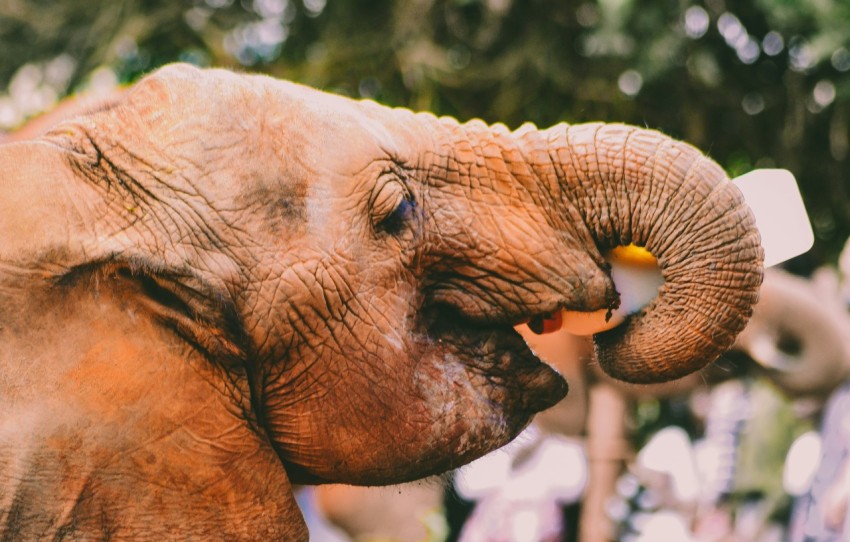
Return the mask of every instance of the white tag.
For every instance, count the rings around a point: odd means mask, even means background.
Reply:
[[[804,253],[812,247],[814,240],[814,235],[795,179],[791,172],[781,169],[758,169],[732,180],[743,194],[747,204],[754,214],[757,227],[760,233],[765,254],[764,264],[767,268]]]

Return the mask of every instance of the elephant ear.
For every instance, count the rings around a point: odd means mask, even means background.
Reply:
[[[91,174],[81,174],[78,170],[84,164],[70,151],[45,141],[34,140],[0,145],[0,261],[24,270],[38,270],[42,278],[71,283],[82,279],[112,277],[137,283],[136,291],[138,302],[164,326],[172,330],[209,359],[228,367],[244,360],[244,352],[241,346],[241,328],[225,292],[217,291],[186,268],[175,269],[162,254],[120,234],[125,204],[102,193],[104,184],[91,182]]]
[[[306,535],[284,468],[253,412],[246,369],[209,363],[210,354],[223,359],[235,349],[233,338],[220,333],[227,318],[185,274],[155,266],[155,254],[115,241],[122,224],[116,210],[124,204],[115,191],[106,194],[75,168],[71,151],[45,140],[0,144],[0,345],[0,493],[15,503],[13,517],[0,526],[5,539],[103,538],[106,530],[122,539],[171,539],[177,531],[199,538],[251,539],[251,533],[263,532],[273,539],[304,539]]]
[[[0,145],[0,261],[22,263],[38,259],[50,252],[65,253],[83,247],[68,247],[72,231],[80,231],[85,228],[83,210],[89,208],[94,191],[77,182],[67,160],[65,151],[42,141],[27,141]]]

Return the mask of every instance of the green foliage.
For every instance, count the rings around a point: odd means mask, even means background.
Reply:
[[[181,2],[170,0],[3,0],[0,7],[0,125],[9,127],[49,105],[53,99],[113,76],[127,82],[161,64],[177,60],[261,71],[357,97],[368,97],[390,104],[517,126],[526,119],[543,126],[562,121],[622,121],[657,128],[705,149],[735,176],[755,167],[779,166],[790,169],[800,180],[817,234],[816,250],[792,263],[800,272],[833,260],[850,232],[847,168],[850,151],[850,4],[843,0],[645,0],[214,0]],[[27,92],[44,94],[26,101]]]

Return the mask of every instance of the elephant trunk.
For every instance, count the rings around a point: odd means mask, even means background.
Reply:
[[[647,383],[676,378],[704,367],[729,348],[750,317],[763,276],[761,240],[752,215],[741,194],[719,166],[694,148],[650,130],[615,124],[588,124],[572,126],[559,125],[544,131],[521,129],[516,134],[539,175],[550,183],[557,183],[560,198],[578,211],[600,251],[629,243],[645,247],[657,258],[664,280],[656,299],[618,328],[594,336],[597,361],[609,375],[625,381]]]

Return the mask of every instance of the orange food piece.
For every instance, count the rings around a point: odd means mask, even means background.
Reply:
[[[574,335],[581,336],[588,336],[612,329],[620,324],[625,320],[625,316],[614,312],[609,320],[606,321],[607,308],[591,312],[569,311],[563,311],[562,317],[564,330]]]

